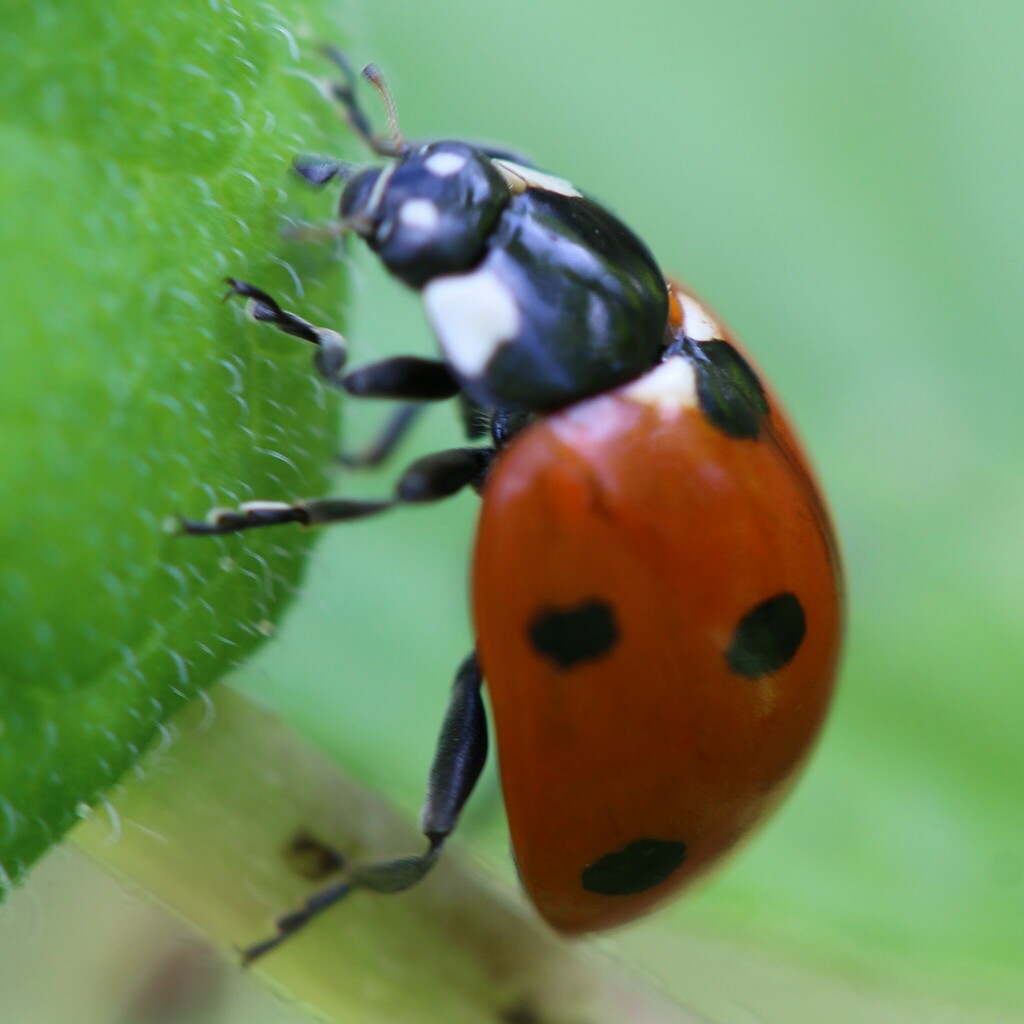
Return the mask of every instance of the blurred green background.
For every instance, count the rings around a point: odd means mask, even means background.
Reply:
[[[600,944],[716,1022],[1024,1021],[1024,402],[1024,348],[1019,339],[1024,147],[1024,9],[1013,3],[899,0],[841,3],[662,0],[501,4],[440,0],[427,4],[364,4],[352,12],[355,59],[380,63],[396,96],[405,134],[503,140],[607,202],[648,241],[664,265],[699,290],[744,340],[785,398],[815,460],[839,525],[850,581],[849,641],[839,697],[824,740],[795,796],[755,841],[698,893]],[[465,596],[466,557],[476,504],[470,496],[439,508],[407,511],[326,535],[279,635],[234,681],[268,701],[360,777],[416,813],[451,671],[471,643]],[[137,1001],[175,956],[187,964],[199,995],[166,1024],[302,1019],[184,941],[158,913],[125,898],[71,853],[57,851],[0,920],[0,1021],[146,1021]],[[354,312],[349,331],[357,360],[431,348],[417,303],[361,258],[354,269]],[[497,780],[489,774],[466,817],[461,841],[512,887]],[[438,409],[423,424],[404,457],[458,442],[454,416]],[[369,435],[384,409],[346,409],[349,442]],[[337,484],[345,493],[378,494],[388,486],[386,476]],[[81,993],[72,1015],[52,981]]]

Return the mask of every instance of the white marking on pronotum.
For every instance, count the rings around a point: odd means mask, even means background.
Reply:
[[[685,408],[696,408],[698,404],[697,383],[695,369],[690,361],[678,356],[674,356],[626,387],[623,393],[628,400],[654,406],[662,415],[672,415]]]
[[[710,314],[707,310],[692,297],[679,290],[677,294],[682,310],[682,330],[686,337],[698,342],[702,342],[723,338],[723,330],[721,326]]]
[[[429,155],[424,162],[425,169],[434,176],[441,177],[447,177],[459,172],[466,166],[467,160],[465,155],[452,152],[442,151]]]
[[[399,207],[398,216],[399,221],[404,227],[416,229],[426,233],[435,229],[440,221],[440,212],[437,205],[428,199],[420,198],[408,199]]]
[[[581,193],[566,179],[504,159],[496,159],[492,161],[495,167],[505,178],[513,192],[521,192],[528,188],[540,189],[571,197],[582,197]]]
[[[468,274],[440,277],[429,283],[422,292],[426,314],[446,356],[460,373],[470,377],[479,376],[501,346],[515,339],[522,321],[514,295],[494,271],[480,270]]]

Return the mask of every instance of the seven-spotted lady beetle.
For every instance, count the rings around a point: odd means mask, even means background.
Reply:
[[[653,908],[715,863],[780,801],[806,758],[829,705],[841,636],[841,573],[835,537],[823,499],[779,402],[736,341],[703,302],[664,274],[644,243],[612,213],[568,183],[508,153],[452,140],[412,145],[400,135],[390,96],[376,68],[363,72],[384,98],[391,131],[377,135],[355,97],[356,78],[340,53],[330,51],[344,78],[331,88],[354,130],[386,166],[362,168],[334,160],[299,159],[295,169],[314,184],[343,180],[338,229],[360,235],[394,277],[419,293],[443,358],[396,357],[344,373],[347,345],[338,333],[307,323],[254,285],[232,279],[231,291],[249,299],[249,315],[316,345],[318,372],[351,395],[405,401],[363,462],[378,462],[392,450],[421,402],[457,398],[473,424],[485,415],[490,441],[421,458],[402,474],[391,498],[378,502],[341,499],[254,502],[183,525],[191,533],[223,533],[282,523],[320,524],[377,514],[400,503],[434,501],[473,486],[483,497],[472,572],[472,604],[477,646],[458,670],[420,821],[428,852],[359,868],[278,922],[278,934],[246,951],[251,961],[354,889],[396,893],[420,880],[434,864],[484,764],[488,740],[481,685],[489,690],[513,849],[523,885],[542,917],[567,935],[619,925]]]

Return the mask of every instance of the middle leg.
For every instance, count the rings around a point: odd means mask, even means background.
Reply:
[[[213,509],[206,520],[179,519],[181,533],[193,535],[218,535],[292,523],[309,526],[367,518],[384,512],[398,505],[427,503],[453,496],[467,486],[480,488],[495,450],[488,447],[450,449],[424,456],[411,464],[400,477],[391,498],[379,500],[326,498],[295,502],[257,501],[244,503],[236,509]]]

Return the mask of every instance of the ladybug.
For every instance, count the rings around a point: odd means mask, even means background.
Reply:
[[[399,132],[390,95],[375,67],[363,72],[383,97],[391,130],[376,135],[356,98],[357,79],[340,53],[329,51],[343,78],[331,89],[353,129],[386,166],[358,167],[341,161],[299,158],[295,169],[314,184],[343,180],[337,230],[360,235],[394,277],[419,293],[442,358],[395,357],[347,372],[343,336],[303,320],[253,284],[230,279],[231,291],[249,300],[249,315],[316,345],[318,372],[350,395],[404,400],[377,443],[353,463],[377,463],[390,454],[424,402],[457,398],[469,424],[487,422],[488,441],[423,457],[404,470],[390,499],[252,502],[183,524],[187,533],[218,534],[284,523],[312,525],[377,515],[398,504],[438,500],[470,487],[483,496],[471,570],[476,648],[456,674],[421,817],[426,853],[348,870],[345,877],[278,921],[277,934],[246,951],[251,961],[352,891],[398,892],[420,880],[432,868],[484,765],[489,738],[480,687],[488,686],[514,857],[529,900],[554,930],[571,935],[622,925],[662,903],[717,862],[780,802],[806,759],[830,702],[841,636],[841,567],[832,525],[819,488],[776,396],[736,340],[702,301],[664,273],[644,243],[607,209],[568,183],[505,151],[455,141],[407,142]]]

